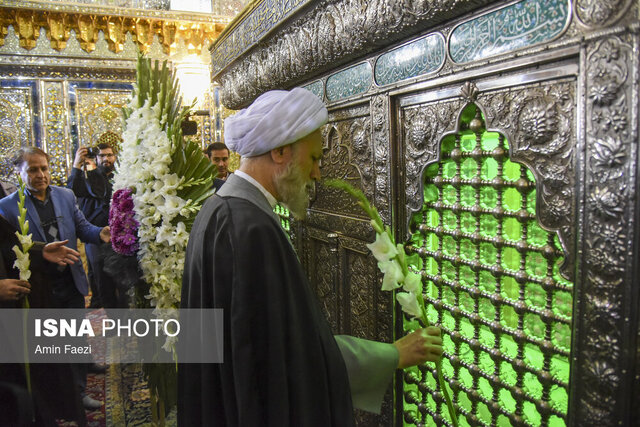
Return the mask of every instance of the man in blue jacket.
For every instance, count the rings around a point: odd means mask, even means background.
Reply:
[[[77,238],[86,243],[110,242],[109,227],[97,227],[88,222],[77,206],[76,198],[70,189],[50,185],[49,155],[37,147],[23,147],[18,152],[14,164],[26,186],[25,206],[27,210],[26,218],[29,222],[33,240],[49,242],[67,240],[70,248],[77,250]],[[79,261],[71,265],[63,267],[51,263],[47,266],[53,295],[54,308],[85,308],[84,295],[88,295],[88,282],[81,262]],[[87,368],[86,364],[73,365],[77,383],[84,406],[88,409],[97,409],[103,404],[85,394]],[[13,226],[18,227],[18,191],[0,201],[0,212]]]

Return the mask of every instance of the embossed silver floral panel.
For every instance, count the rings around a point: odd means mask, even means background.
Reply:
[[[465,22],[456,27],[451,34],[449,42],[449,53],[453,61],[459,63],[465,63],[512,51],[552,40],[563,32],[570,20],[570,6],[568,0],[524,0]]]
[[[334,74],[327,79],[326,88],[327,99],[330,101],[335,101],[365,92],[370,88],[372,80],[372,68],[370,62],[365,62],[351,67]]]
[[[443,36],[439,33],[435,33],[381,55],[376,62],[375,67],[375,80],[378,85],[385,85],[417,76],[431,73],[436,71],[443,65],[445,58],[445,44]]]
[[[310,0],[265,0],[259,3],[254,10],[240,23],[234,28],[232,33],[218,44],[212,52],[212,66],[214,70],[221,70],[242,53],[247,50],[278,24],[293,13],[300,7]]]
[[[320,98],[322,101],[323,97],[323,85],[322,81],[319,80],[304,86],[304,88],[310,91]]]

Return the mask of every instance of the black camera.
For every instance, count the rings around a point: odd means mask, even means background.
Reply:
[[[96,158],[100,151],[98,147],[88,147],[86,156],[90,158]]]

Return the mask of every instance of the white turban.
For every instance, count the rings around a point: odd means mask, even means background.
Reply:
[[[290,91],[278,90],[269,91],[261,95],[248,107],[225,119],[224,125],[225,143],[230,150],[238,152],[242,157],[254,157],[268,152],[273,149],[290,144],[308,135],[326,123],[328,119],[328,113],[322,101],[310,91],[302,88],[296,88]]]

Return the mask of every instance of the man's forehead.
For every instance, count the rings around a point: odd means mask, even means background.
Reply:
[[[211,152],[211,156],[214,157],[228,157],[229,155],[227,150],[223,149],[218,149],[220,150],[212,150]]]
[[[29,166],[34,165],[48,165],[48,162],[47,157],[40,154],[27,154],[24,159],[24,163],[22,164],[25,164]]]

